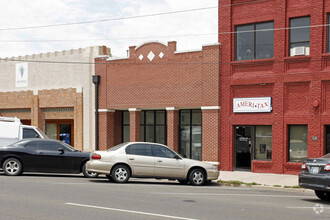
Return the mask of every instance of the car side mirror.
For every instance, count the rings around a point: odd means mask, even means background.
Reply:
[[[59,154],[64,154],[64,149],[63,148],[59,148],[58,151],[61,153]]]

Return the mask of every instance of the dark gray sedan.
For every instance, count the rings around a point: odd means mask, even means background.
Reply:
[[[325,201],[330,201],[330,153],[323,156],[324,157],[308,159],[305,163],[302,164],[302,170],[300,174],[299,175],[299,186],[305,188],[314,190],[317,197]]]

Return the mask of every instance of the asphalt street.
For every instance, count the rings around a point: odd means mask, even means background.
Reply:
[[[1,219],[80,219],[205,219],[251,219],[255,220],[260,219],[291,219],[330,219],[330,203],[321,202],[311,191],[299,191],[261,188],[229,187],[220,186],[215,183],[198,187],[187,185],[182,185],[175,181],[163,181],[132,179],[126,184],[117,184],[109,182],[105,177],[101,177],[93,179],[87,179],[80,175],[59,175],[25,174],[15,177],[4,176],[1,171],[0,176],[0,213]]]

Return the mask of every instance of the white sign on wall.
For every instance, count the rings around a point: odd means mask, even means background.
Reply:
[[[17,63],[16,66],[16,87],[27,87],[28,85],[28,63]]]
[[[234,98],[233,101],[233,112],[236,113],[242,113],[261,112],[272,112],[271,97],[258,97],[256,98]]]

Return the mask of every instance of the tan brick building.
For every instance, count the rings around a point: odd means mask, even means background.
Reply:
[[[0,114],[4,116],[20,118],[24,124],[28,124],[36,126],[43,130],[50,138],[59,139],[71,144],[77,149],[90,150],[95,149],[94,105],[94,87],[92,81],[95,69],[93,62],[95,57],[106,55],[111,57],[110,49],[103,46],[97,46],[80,49],[41,54],[8,58],[0,61]]]
[[[119,143],[127,141],[145,141],[165,144],[189,158],[207,161],[218,161],[219,155],[219,141],[220,105],[219,96],[220,44],[202,46],[201,50],[182,52],[176,51],[176,42],[170,42],[166,45],[158,42],[150,42],[137,47],[133,46],[129,48],[129,57],[125,59],[97,58],[95,74],[100,76],[99,114],[100,120],[100,149],[106,149]]]

